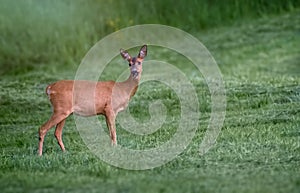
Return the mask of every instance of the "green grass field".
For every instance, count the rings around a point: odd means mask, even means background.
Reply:
[[[119,20],[119,15],[108,10],[114,3],[105,5],[101,14],[99,6],[78,1],[76,5],[68,1],[58,1],[52,4],[48,1],[39,4],[35,1],[2,1],[0,11],[0,155],[0,192],[132,192],[300,192],[300,44],[300,11],[298,1],[290,1],[284,6],[280,5],[251,12],[249,0],[246,8],[234,1],[240,11],[232,15],[226,15],[230,8],[223,13],[227,19],[224,25],[221,21],[211,22],[201,14],[194,16],[204,18],[201,24],[190,29],[185,25],[183,20],[176,22],[176,12],[169,13],[170,17],[159,15],[152,21],[150,16],[133,17],[133,13],[125,12],[124,7],[134,5],[133,1],[129,1],[129,5],[118,4],[114,7],[125,16]],[[209,49],[219,66],[225,82],[227,99],[226,119],[215,146],[203,156],[199,156],[198,149],[207,125],[210,112],[210,94],[204,81],[200,74],[195,73],[190,65],[183,65],[184,58],[171,57],[156,46],[149,46],[148,58],[165,58],[171,63],[181,68],[196,88],[202,115],[196,135],[185,151],[170,162],[160,167],[143,171],[134,171],[117,168],[102,161],[92,154],[82,140],[71,115],[68,119],[64,131],[64,142],[67,149],[67,153],[62,153],[53,135],[54,129],[50,130],[45,140],[43,157],[37,157],[38,139],[38,129],[50,116],[51,108],[44,90],[47,84],[62,79],[73,79],[81,59],[93,44],[109,33],[123,27],[140,23],[157,23],[164,17],[163,23],[183,28],[195,36]],[[177,119],[180,115],[179,100],[173,92],[159,83],[141,85],[130,105],[131,113],[140,121],[149,120],[148,104],[155,99],[163,99],[169,114],[166,122],[161,130],[149,136],[138,137],[125,131],[117,125],[117,133],[121,145],[133,148],[141,147],[145,148],[157,146],[169,139],[178,123]],[[116,65],[113,60],[102,79],[115,79],[117,74],[127,68],[126,61]],[[163,4],[158,8],[152,3],[144,13],[159,12],[167,5]],[[105,127],[103,116],[99,118]],[[264,11],[269,14],[258,14]],[[188,22],[197,22],[196,19]]]

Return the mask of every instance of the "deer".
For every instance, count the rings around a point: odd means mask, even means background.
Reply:
[[[129,101],[135,94],[138,88],[139,82],[141,77],[143,60],[147,55],[147,45],[143,45],[139,51],[138,56],[132,58],[127,51],[120,49],[120,54],[125,61],[126,59],[129,63],[130,74],[127,80],[122,82],[108,81],[69,80],[61,80],[51,84],[46,87],[46,92],[51,104],[53,112],[49,120],[42,125],[39,129],[39,144],[38,155],[42,157],[44,139],[47,133],[52,127],[56,126],[54,135],[62,151],[65,152],[65,147],[62,138],[62,131],[66,120],[72,113],[81,116],[91,116],[104,115],[109,132],[111,143],[113,146],[117,145],[117,139],[115,121],[117,114],[128,106]],[[93,88],[93,95],[89,96],[84,94],[91,88]],[[73,91],[76,85],[76,92]],[[92,96],[93,98],[88,98]]]

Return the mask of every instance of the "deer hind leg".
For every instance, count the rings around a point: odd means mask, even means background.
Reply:
[[[51,128],[59,123],[67,117],[68,117],[69,114],[63,113],[54,113],[49,120],[40,127],[39,132],[39,150],[38,152],[41,157],[42,153],[43,147],[44,138],[46,134]]]
[[[62,132],[66,119],[64,119],[56,125],[55,136],[62,151],[65,151],[65,149],[62,139]]]
[[[105,116],[106,118],[106,123],[110,133],[111,141],[112,145],[117,145],[117,139],[116,132],[115,123],[115,119],[116,117],[114,112],[107,112]]]

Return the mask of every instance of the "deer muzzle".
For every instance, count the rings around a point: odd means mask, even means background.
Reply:
[[[139,72],[135,69],[131,71],[131,73],[134,79],[136,79],[138,76]]]

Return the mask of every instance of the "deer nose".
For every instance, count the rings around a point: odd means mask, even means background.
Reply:
[[[135,69],[131,71],[131,72],[133,76],[133,78],[136,78],[138,75],[139,74],[137,70]]]

